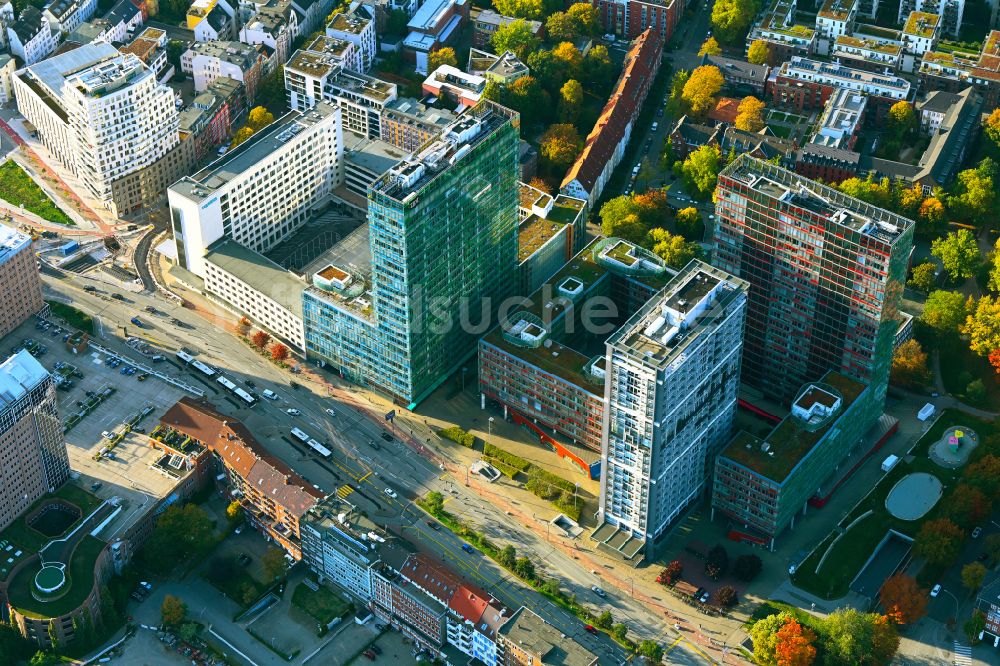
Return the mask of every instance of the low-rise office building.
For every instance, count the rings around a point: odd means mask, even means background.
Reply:
[[[712,496],[712,507],[734,521],[772,540],[789,527],[794,527],[795,516],[800,512],[805,513],[808,501],[834,472],[846,456],[861,442],[864,435],[880,416],[881,406],[865,385],[836,372],[829,372],[820,381],[806,384],[792,403],[791,413],[762,439],[744,431],[736,435],[716,460]]]

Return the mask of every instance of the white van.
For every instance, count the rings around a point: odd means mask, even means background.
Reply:
[[[278,395],[274,392],[268,389],[264,389],[262,393],[263,397],[270,400],[274,401],[278,400]]]

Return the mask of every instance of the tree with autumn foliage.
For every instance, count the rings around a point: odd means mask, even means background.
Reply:
[[[711,65],[703,65],[693,70],[684,85],[681,98],[689,114],[699,118],[704,117],[710,110],[714,108],[718,100],[718,96],[724,85],[724,78],[718,67]]]
[[[991,141],[1000,146],[1000,108],[995,108],[985,120],[983,124],[984,128],[984,132]]]
[[[900,573],[886,579],[880,591],[880,600],[888,618],[897,624],[911,624],[926,615],[927,609],[928,597],[925,590],[921,588],[913,577]]]
[[[954,561],[960,550],[962,541],[966,533],[949,518],[939,518],[925,523],[920,530],[914,543],[914,553],[934,565],[947,565]]]
[[[663,569],[655,581],[663,585],[671,586],[678,581],[683,572],[683,564],[678,560],[673,560]]]
[[[427,57],[427,66],[428,72],[433,72],[442,66],[446,66],[457,67],[457,57],[454,49],[450,47],[443,47],[430,52]]]
[[[698,56],[718,56],[722,54],[722,50],[717,40],[713,37],[709,37],[702,44],[698,52]]]
[[[552,124],[541,137],[540,146],[541,156],[551,165],[556,168],[564,169],[570,166],[582,150],[583,142],[575,126],[568,124]]]
[[[700,246],[693,242],[686,241],[682,236],[673,234],[662,228],[654,228],[649,231],[648,244],[654,254],[661,258],[668,267],[678,270],[682,268],[693,259],[698,258],[701,253]]]
[[[992,454],[987,454],[974,462],[969,463],[963,472],[963,483],[978,489],[988,498],[994,501],[1000,497],[1000,457]]]
[[[247,125],[255,132],[259,131],[274,122],[275,116],[263,106],[257,106],[250,111],[247,118]]]
[[[914,108],[910,103],[904,100],[897,102],[890,107],[888,115],[888,127],[890,132],[894,134],[897,139],[901,138],[915,127],[916,123],[916,116]]]
[[[747,58],[750,63],[760,65],[767,64],[770,58],[770,51],[767,42],[760,40],[755,40],[750,45],[747,52]]]
[[[181,599],[173,595],[169,594],[165,596],[161,605],[161,613],[163,624],[171,626],[179,626],[183,621],[187,611],[187,607]]]
[[[911,278],[906,285],[928,294],[933,289],[936,284],[937,276],[937,266],[932,262],[923,262],[913,267],[911,274]]]
[[[930,378],[930,372],[927,364],[928,356],[918,341],[914,339],[910,339],[899,346],[893,354],[890,376],[892,382],[902,386],[918,388],[926,385]]]
[[[559,109],[559,116],[562,121],[566,123],[575,123],[579,115],[584,93],[582,85],[576,79],[570,79],[560,88]]]
[[[992,511],[992,501],[980,489],[965,483],[960,483],[945,500],[942,505],[942,513],[956,525],[964,529],[970,529],[985,519]]]
[[[237,329],[240,334],[244,336],[251,330],[252,323],[246,316],[242,316],[237,324]]]
[[[290,355],[290,349],[285,345],[279,342],[276,342],[271,345],[269,350],[272,360],[279,362],[287,360]]]
[[[995,349],[989,353],[987,358],[991,366],[998,375],[1000,375],[1000,349]]]
[[[955,232],[950,233],[945,237],[934,240],[931,245],[931,254],[940,259],[945,270],[953,281],[957,283],[972,277],[980,266],[982,261],[980,249],[974,235],[968,229],[960,229]]]
[[[501,54],[511,50],[518,58],[523,59],[538,46],[538,40],[535,36],[529,24],[523,19],[517,19],[506,24],[498,26],[491,38],[491,43],[496,53]]]
[[[230,145],[230,149],[235,148],[250,138],[254,132],[250,127],[242,127],[234,133]]]
[[[962,585],[972,593],[978,591],[982,586],[987,573],[986,567],[981,563],[977,561],[964,565],[960,574]]]
[[[554,190],[553,186],[547,181],[539,176],[535,176],[529,181],[528,185],[545,193],[551,195],[553,194]]]
[[[844,608],[829,614],[823,623],[824,637],[823,647],[827,662],[833,664],[871,664],[879,666],[890,663],[899,645],[899,637],[895,627],[886,616],[875,613],[864,613],[851,608]]]
[[[267,346],[271,339],[271,335],[264,331],[256,331],[250,338],[251,344],[260,351],[263,351]]]
[[[759,132],[764,126],[763,112],[766,106],[763,102],[752,96],[747,96],[740,103],[737,110],[737,115],[735,119],[735,125],[736,129],[749,132]]]
[[[815,661],[816,649],[813,644],[817,638],[816,633],[807,627],[803,627],[798,621],[790,617],[785,619],[784,623],[776,632],[775,655],[775,666],[809,666]]]
[[[995,298],[988,295],[981,297],[975,304],[960,330],[964,334],[968,336],[970,349],[979,355],[986,357],[996,350],[1000,348],[1000,297]]]

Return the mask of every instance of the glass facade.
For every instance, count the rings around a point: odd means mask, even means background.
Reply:
[[[371,258],[370,309],[350,311],[316,288],[307,289],[304,300],[307,352],[339,369],[347,378],[385,390],[406,405],[418,403],[474,352],[478,338],[487,330],[501,301],[514,293],[517,279],[518,169],[517,153],[519,137],[516,115],[487,101],[466,114],[480,123],[477,134],[458,143],[441,143],[441,151],[453,144],[459,148],[443,163],[430,161],[435,155],[405,166],[422,175],[415,183],[404,182],[408,172],[390,172],[374,183],[367,194]]]

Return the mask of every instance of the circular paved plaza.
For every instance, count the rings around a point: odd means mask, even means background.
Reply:
[[[910,521],[916,520],[927,514],[939,500],[943,492],[943,486],[939,479],[931,474],[920,472],[906,475],[896,483],[890,491],[885,502],[887,511],[898,519]]]
[[[930,457],[935,463],[944,468],[953,469],[960,467],[966,463],[972,451],[978,444],[978,436],[976,432],[969,428],[962,426],[954,426],[947,429],[943,434],[941,439],[930,446]]]

